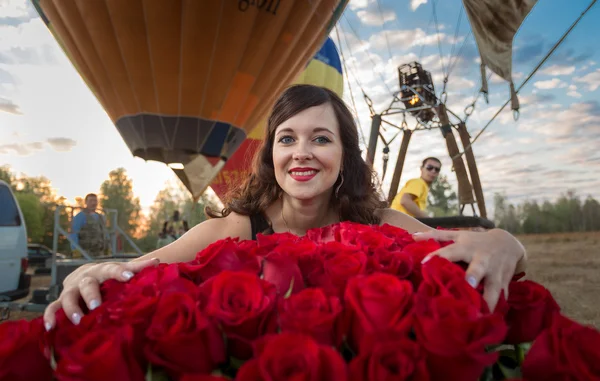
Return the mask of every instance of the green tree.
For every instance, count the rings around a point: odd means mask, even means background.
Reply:
[[[495,192],[494,199],[494,218],[496,226],[502,229],[504,229],[512,233],[519,233],[522,231],[521,226],[521,213],[519,208],[512,204],[508,203],[505,196]]]
[[[128,236],[133,236],[139,226],[139,220],[141,208],[139,199],[134,197],[132,180],[128,177],[125,168],[119,168],[109,172],[109,178],[103,182],[100,188],[99,201],[100,207],[104,210],[112,209],[117,211],[117,224]],[[110,225],[110,216],[107,214],[107,221]]]
[[[600,231],[600,203],[592,197],[588,196],[585,201],[582,207],[582,222],[583,230],[588,231]]]
[[[12,173],[10,171],[10,167],[9,167],[5,165],[0,167],[0,180],[4,181],[8,184],[12,186],[14,183],[14,177]]]
[[[17,192],[15,196],[18,202],[25,221],[28,239],[29,242],[41,242],[43,238],[44,234],[43,218],[44,214],[44,209],[39,199],[33,193]]]
[[[428,197],[428,210],[434,213],[434,217],[443,217],[458,214],[457,196],[450,185],[446,176],[440,175],[436,181],[431,186]]]
[[[206,216],[204,212],[205,206],[214,206],[215,201],[204,195],[195,203],[188,191],[184,188],[180,182],[168,182],[165,187],[158,193],[147,217],[144,230],[139,239],[136,243],[142,251],[147,252],[156,249],[159,232],[162,231],[163,225],[173,214],[175,210],[179,210],[181,218],[187,221],[190,228],[206,220]]]

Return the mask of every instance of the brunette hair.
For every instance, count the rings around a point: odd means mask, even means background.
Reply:
[[[224,209],[218,214],[207,208],[206,212],[209,217],[224,217],[233,212],[243,215],[251,215],[262,213],[280,197],[283,191],[276,180],[272,155],[276,128],[292,117],[309,108],[326,104],[331,104],[337,118],[343,150],[342,172],[335,185],[336,192],[332,192],[331,203],[338,207],[341,220],[367,224],[377,224],[381,221],[374,211],[387,205],[377,194],[376,177],[370,166],[363,160],[359,146],[359,137],[357,128],[352,115],[342,99],[329,89],[317,86],[301,84],[292,86],[286,89],[276,102],[269,118],[265,136],[254,158],[252,173],[245,182],[230,191],[226,197]]]
[[[420,167],[425,167],[426,162],[430,160],[435,161],[441,166],[442,164],[440,160],[438,158],[434,157],[426,157],[422,162],[422,166]]]

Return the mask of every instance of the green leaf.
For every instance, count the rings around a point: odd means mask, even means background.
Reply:
[[[211,376],[222,377],[231,380],[232,378],[228,376],[228,375],[224,373],[220,370],[214,370],[211,374]]]
[[[288,290],[284,296],[284,299],[286,299],[290,297],[291,296],[294,284],[295,278],[292,278],[290,282],[290,285]]]
[[[512,369],[503,365],[499,362],[497,364],[500,369],[507,380],[508,379],[520,379],[522,376],[520,368]]]
[[[153,369],[151,364],[149,362],[148,367],[148,368],[145,379],[147,381],[170,381],[170,379],[164,370],[160,369]]]
[[[234,357],[232,356],[230,356],[230,366],[237,370],[241,368],[242,365],[244,365],[245,361]]]
[[[57,363],[55,357],[54,348],[50,349],[50,365],[53,371],[55,371],[57,367]]]
[[[523,343],[516,345],[516,350],[517,360],[520,365],[524,362],[526,356],[530,349],[531,349],[532,343]]]
[[[482,375],[479,379],[479,381],[492,381],[494,380],[493,376],[493,372],[492,367],[486,367],[483,374]]]

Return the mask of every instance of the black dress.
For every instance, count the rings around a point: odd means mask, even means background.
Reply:
[[[269,222],[262,213],[257,213],[259,214],[249,215],[251,226],[252,240],[256,240],[256,237],[258,233],[265,235],[273,234],[274,232]]]

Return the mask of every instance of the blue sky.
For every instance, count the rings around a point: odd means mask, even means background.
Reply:
[[[0,0],[0,165],[8,164],[16,171],[32,176],[44,175],[50,179],[58,192],[70,200],[98,189],[110,170],[121,166],[126,168],[134,183],[134,189],[144,207],[148,207],[167,181],[175,181],[171,171],[164,165],[133,158],[112,123],[60,49],[27,0]],[[489,209],[495,192],[502,192],[512,201],[553,199],[569,189],[576,189],[581,196],[591,195],[600,200],[600,152],[600,51],[598,41],[600,34],[600,6],[596,5],[549,60],[520,93],[521,115],[516,123],[509,109],[505,110],[473,145]],[[342,42],[341,46],[349,72],[344,98],[351,104],[350,89],[354,95],[357,115],[364,135],[368,137],[370,122],[368,109],[361,95],[356,76],[379,112],[390,100],[390,91],[398,89],[397,66],[418,59],[434,74],[436,89],[441,89],[442,81],[438,37],[432,18],[432,0],[352,0],[338,26]],[[568,3],[540,0],[522,26],[514,41],[513,74],[517,87],[562,34],[587,6],[589,1],[573,0]],[[478,55],[472,36],[466,42],[448,81],[448,106],[461,117],[479,87]],[[422,157],[433,155],[442,158],[444,172],[455,182],[446,149],[439,131],[416,132],[410,144],[402,182],[417,174]],[[479,98],[474,114],[467,121],[473,137],[508,98],[508,84],[492,76],[489,105]],[[461,7],[460,0],[437,1],[439,35],[447,66],[454,41],[455,29]],[[464,13],[454,50],[461,46],[471,29]],[[400,138],[391,145],[390,163],[395,163]],[[392,176],[389,171],[382,183],[386,192]],[[381,169],[381,142],[376,159],[376,168]],[[331,36],[338,43],[335,29]],[[391,45],[387,50],[386,34]]]

